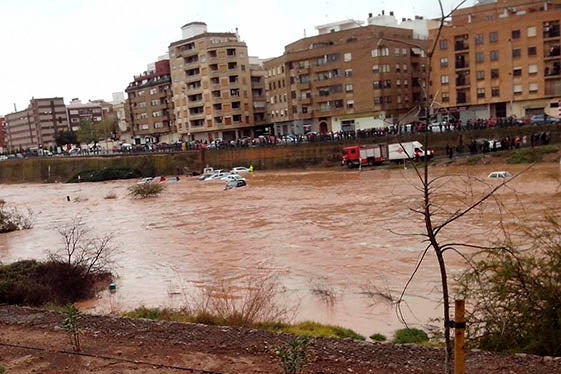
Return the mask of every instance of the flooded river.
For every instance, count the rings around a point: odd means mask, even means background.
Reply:
[[[411,274],[426,244],[418,234],[424,232],[421,217],[412,211],[421,201],[418,181],[412,169],[397,169],[353,171],[335,169],[304,171],[258,171],[248,176],[248,186],[224,192],[222,182],[202,182],[192,178],[182,178],[178,183],[168,183],[161,197],[141,200],[131,199],[126,189],[136,181],[114,181],[102,183],[0,185],[0,198],[21,211],[32,209],[34,222],[33,229],[0,235],[0,261],[5,263],[28,258],[44,259],[47,251],[61,247],[61,238],[56,229],[80,214],[91,230],[101,234],[111,233],[120,250],[115,256],[115,270],[118,275],[116,294],[102,293],[98,299],[82,305],[82,309],[97,313],[122,312],[140,306],[180,307],[192,291],[211,279],[229,279],[239,283],[255,274],[274,274],[285,289],[280,302],[298,307],[292,322],[310,320],[347,327],[367,336],[377,332],[390,336],[394,330],[402,327],[388,298],[397,298]],[[546,211],[560,210],[559,163],[539,164],[513,181],[509,187],[498,194],[504,204],[500,209],[492,202],[441,233],[443,240],[468,240],[487,245],[497,237],[497,223],[502,211],[507,222],[538,220]],[[439,273],[433,253],[429,253],[405,295],[404,315],[410,325],[423,327],[430,319],[441,316]],[[435,184],[434,195],[438,202],[450,209],[463,202],[468,191],[483,192],[487,187],[481,184],[470,186],[465,180],[443,181]],[[526,166],[479,165],[475,166],[434,167],[432,175],[471,175],[493,185],[499,183],[486,178],[493,170],[508,170],[514,174]],[[450,272],[455,275],[463,266],[459,258],[451,253],[447,257]]]

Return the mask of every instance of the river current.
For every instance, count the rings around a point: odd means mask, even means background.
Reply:
[[[0,199],[23,212],[30,208],[34,223],[33,229],[0,235],[0,261],[6,263],[27,258],[44,259],[49,251],[62,247],[59,229],[79,214],[93,233],[111,235],[118,250],[114,257],[117,293],[102,292],[97,299],[80,304],[83,310],[94,313],[122,312],[139,306],[180,308],[189,297],[208,282],[225,279],[243,289],[244,281],[254,276],[273,275],[285,291],[277,295],[280,303],[293,307],[292,322],[309,320],[346,327],[366,336],[376,333],[388,334],[402,327],[391,300],[396,300],[413,271],[426,245],[422,236],[424,225],[421,216],[413,211],[422,200],[418,179],[412,167],[380,170],[307,170],[259,171],[247,176],[247,187],[224,191],[224,182],[205,182],[183,176],[177,183],[168,183],[160,197],[147,199],[132,199],[126,189],[137,181],[130,180],[73,184],[17,184],[0,186]],[[559,164],[545,163],[534,166],[497,193],[501,206],[493,199],[441,232],[441,240],[456,241],[460,240],[487,245],[500,236],[498,223],[525,223],[539,220],[547,213],[561,209]],[[507,170],[514,174],[526,167],[500,164],[469,166],[440,166],[431,168],[431,176],[457,176],[435,180],[433,192],[437,220],[466,203],[472,195],[478,196],[500,182],[486,178],[491,171]],[[442,314],[438,267],[433,253],[429,251],[404,296],[402,312],[409,325],[422,327]],[[460,257],[451,252],[446,257],[451,277],[465,267]]]

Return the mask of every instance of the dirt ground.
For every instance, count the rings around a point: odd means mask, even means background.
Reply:
[[[81,337],[82,350],[79,354],[72,351],[66,333],[60,328],[63,317],[55,312],[4,305],[0,305],[0,365],[4,366],[7,373],[176,373],[283,373],[275,352],[292,338],[285,334],[275,334],[251,329],[247,329],[125,319],[105,316],[83,316],[80,322],[83,333]],[[401,346],[384,343],[356,342],[350,340],[312,339],[307,352],[307,364],[303,373],[443,373],[443,350],[417,346]],[[561,373],[561,359],[528,355],[500,355],[477,351],[469,351],[466,356],[466,373]]]

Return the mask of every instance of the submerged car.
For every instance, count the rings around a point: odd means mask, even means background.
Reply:
[[[246,181],[243,179],[236,179],[238,180],[234,180],[227,182],[225,187],[224,190],[230,190],[230,189],[242,187],[247,185]]]
[[[233,167],[235,168],[231,169],[230,173],[237,174],[245,173],[249,173],[250,171],[250,169],[246,167]]]
[[[488,175],[488,178],[493,179],[506,179],[512,177],[512,175],[510,172],[506,171],[494,171]]]

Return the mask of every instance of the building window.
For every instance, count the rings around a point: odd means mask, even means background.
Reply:
[[[151,90],[150,88],[149,94],[152,95],[156,94],[158,93],[158,89],[156,88],[152,88]]]
[[[484,39],[482,34],[476,34],[475,37],[475,45],[482,45],[484,43]]]
[[[524,92],[523,91],[522,85],[514,85],[514,86],[513,90],[515,95],[520,95]]]
[[[490,32],[489,35],[489,39],[490,43],[494,43],[498,42],[498,32]]]
[[[352,93],[353,91],[353,85],[351,84],[346,84],[345,87],[345,92],[348,93]]]
[[[521,37],[521,33],[519,29],[517,30],[512,30],[512,39],[519,39]]]
[[[443,92],[442,95],[442,102],[449,102],[450,100],[449,93],[445,92]]]
[[[353,109],[354,107],[354,100],[347,100],[346,104],[346,108],[349,109]]]
[[[448,48],[448,43],[446,39],[442,39],[444,40],[440,40],[439,43],[440,50],[447,50]]]
[[[352,54],[350,53],[344,53],[344,62],[350,62],[352,59]]]
[[[513,76],[516,77],[521,77],[522,75],[522,69],[521,67],[517,67],[513,69]]]
[[[484,56],[483,52],[477,52],[475,56],[476,58],[476,63],[483,63],[484,61]]]
[[[491,79],[499,79],[499,69],[491,69]]]
[[[379,65],[373,65],[372,70],[374,74],[375,72],[375,74],[380,72],[380,70]]]
[[[533,64],[528,66],[528,71],[529,75],[532,75],[537,74],[538,70],[538,66],[537,64]]]
[[[485,89],[483,88],[477,88],[477,97],[478,99],[483,98],[485,98]]]
[[[538,93],[538,83],[530,83],[529,86],[529,93],[534,94],[534,93]]]
[[[71,118],[71,123],[79,123],[80,122],[78,118]]]
[[[521,56],[521,50],[520,48],[516,48],[512,50],[512,57],[515,58],[520,58]]]
[[[492,97],[498,97],[500,96],[500,92],[499,87],[492,87],[491,89],[491,93]]]
[[[537,54],[537,48],[534,46],[530,46],[532,47],[528,47],[528,56],[536,56]]]
[[[480,81],[485,79],[485,76],[484,71],[477,71],[476,74],[476,78],[479,82]]]
[[[352,69],[347,69],[344,71],[344,75],[347,79],[348,78],[352,77]]]
[[[499,59],[499,54],[497,50],[494,50],[490,51],[490,60],[493,61],[498,61]]]
[[[446,57],[444,57],[440,59],[440,66],[441,68],[445,68],[448,67],[448,58]]]
[[[528,27],[527,32],[527,36],[530,37],[535,37],[537,34],[536,27],[534,26],[530,26],[532,27]]]
[[[449,82],[449,76],[447,75],[442,75],[441,78],[441,84],[448,84]]]
[[[400,87],[401,86],[401,82],[400,79],[397,79],[396,82],[396,87]]]

